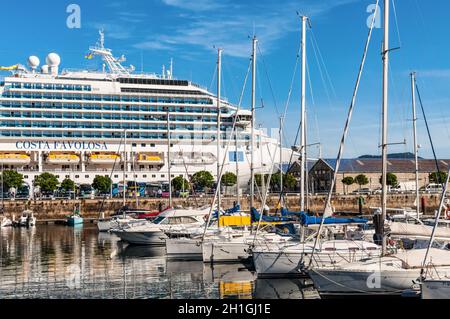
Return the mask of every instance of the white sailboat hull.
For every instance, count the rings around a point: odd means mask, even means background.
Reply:
[[[400,294],[405,290],[418,288],[418,284],[420,283],[421,271],[426,249],[411,249],[413,250],[403,251],[392,255],[362,260],[358,262],[326,268],[314,268],[309,271],[309,275],[313,281],[316,288],[321,295],[344,294],[363,294],[367,295],[376,294]],[[429,258],[430,262],[425,269],[425,277],[428,279],[450,278],[450,252],[446,250],[431,248]]]
[[[422,283],[421,288],[421,295],[422,299],[450,299],[450,279],[446,279],[448,280],[426,280]]]
[[[166,254],[169,259],[192,260],[202,260],[202,244],[200,243],[201,239],[177,238],[173,239],[166,239]]]
[[[327,267],[357,261],[366,258],[374,257],[380,255],[380,250],[372,243],[361,241],[332,241],[323,243],[321,251],[315,251],[312,264],[310,256],[313,250],[313,244],[309,243],[303,243],[290,247],[290,246],[268,249],[264,249],[264,247],[259,247],[253,251],[253,261],[258,277],[277,277],[306,275],[305,268],[310,266],[315,267]],[[362,248],[370,245],[373,250],[367,250]],[[327,248],[332,248],[336,250],[327,250]],[[354,249],[360,246],[362,249]]]
[[[160,229],[156,229],[149,231],[139,231],[141,232],[131,231],[129,232],[121,230],[112,230],[112,233],[119,237],[122,240],[127,242],[131,244],[140,245],[165,245],[165,241],[167,237]]]
[[[420,269],[389,271],[384,271],[380,273],[371,271],[349,271],[343,270],[339,271],[313,268],[308,272],[313,281],[315,287],[321,295],[344,294],[358,295],[379,294],[401,294],[402,291],[413,288],[418,282],[420,275]]]
[[[249,244],[243,241],[217,242],[212,241],[210,242],[204,242],[202,246],[203,262],[236,262],[240,261],[249,257]]]
[[[106,232],[112,229],[117,228],[120,226],[116,220],[109,220],[105,221],[99,220],[97,223],[97,227],[100,232]]]

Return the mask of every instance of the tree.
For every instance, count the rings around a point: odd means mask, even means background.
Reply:
[[[297,180],[292,174],[288,173],[283,175],[283,184],[286,189],[290,190],[294,190],[297,184]]]
[[[259,187],[263,186],[262,185],[262,175],[258,173],[254,175],[255,186],[256,184]],[[268,175],[266,173],[264,176],[264,184],[266,184],[268,179]]]
[[[41,174],[36,176],[34,180],[34,186],[39,186],[42,193],[43,192],[53,192],[57,187],[59,183],[57,176],[47,172]]]
[[[93,184],[92,182],[92,187],[98,191],[99,193],[104,194],[109,193],[111,189],[112,181],[110,177],[108,176],[97,175],[94,179]]]
[[[445,182],[447,178],[447,173],[445,172],[434,172],[429,174],[429,179],[430,183],[434,183],[441,184],[445,183]]]
[[[350,176],[347,176],[343,178],[342,181],[343,184],[346,185],[346,193],[348,193],[348,186],[349,186],[355,183],[355,182],[354,178]]]
[[[392,173],[388,172],[386,176],[386,184],[389,186],[396,186],[398,184],[398,180],[396,175]],[[382,184],[382,176],[380,176],[379,181],[380,184]]]
[[[354,180],[360,187],[369,183],[368,177],[367,176],[363,174],[361,174],[357,175],[354,179]]]
[[[206,187],[209,188],[213,186],[214,182],[214,178],[210,172],[206,171],[200,171],[198,172],[197,172],[193,175],[191,180],[197,189],[202,189]]]
[[[13,187],[17,189],[18,188],[23,185],[23,175],[14,170],[4,170],[2,174],[3,186],[3,190],[6,191]]]
[[[227,194],[228,188],[235,185],[237,181],[237,175],[231,172],[225,172],[222,176],[221,181],[221,185],[225,186],[225,194]]]
[[[65,178],[61,184],[61,188],[66,191],[74,191],[75,189],[75,182],[69,178]]]
[[[233,186],[236,184],[237,180],[237,175],[231,172],[227,172],[223,174],[221,180],[221,184],[227,187]]]
[[[190,188],[190,183],[182,176],[178,176],[174,178],[173,178],[171,182],[172,186],[175,191],[189,190]]]

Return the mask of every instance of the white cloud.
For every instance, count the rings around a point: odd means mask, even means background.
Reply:
[[[126,29],[116,24],[108,23],[93,23],[92,22],[91,27],[97,30],[103,29],[105,32],[107,38],[111,38],[115,39],[122,40],[130,38],[132,34],[130,29]]]
[[[417,75],[420,77],[435,78],[450,78],[450,69],[431,69],[427,70],[417,71]]]
[[[206,11],[219,9],[225,7],[225,1],[207,0],[162,0],[163,3],[169,6],[171,6],[192,11]]]
[[[237,57],[248,57],[250,53],[250,40],[247,38],[255,32],[260,42],[260,47],[268,51],[273,48],[276,42],[281,39],[288,33],[299,29],[299,23],[296,17],[296,11],[300,11],[315,18],[326,13],[335,7],[357,1],[355,0],[332,0],[318,2],[311,0],[305,0],[301,3],[292,0],[281,4],[273,2],[263,1],[253,4],[242,2],[238,4],[225,4],[217,1],[197,0],[188,1],[176,0],[161,0],[167,5],[194,12],[183,16],[176,25],[172,32],[149,38],[135,45],[135,47],[152,49],[156,50],[160,48],[166,50],[170,48],[174,50],[178,47],[183,47],[184,51],[186,45],[211,50],[215,46],[224,47],[224,54]],[[215,10],[209,14],[208,10],[217,9],[217,6],[221,6],[222,10]]]

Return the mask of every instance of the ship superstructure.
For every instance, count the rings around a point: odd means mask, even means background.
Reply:
[[[46,58],[46,64],[39,68],[39,59],[33,56],[28,59],[28,68],[18,65],[9,68],[13,75],[5,77],[0,87],[1,118],[0,129],[0,163],[4,169],[15,169],[24,175],[26,183],[31,186],[35,176],[43,172],[50,172],[58,176],[59,180],[70,178],[79,184],[92,182],[96,175],[110,175],[114,164],[113,181],[120,182],[123,178],[121,173],[125,164],[126,179],[147,182],[168,181],[167,142],[170,133],[171,178],[180,175],[187,177],[200,170],[207,170],[214,174],[218,155],[215,141],[217,136],[217,97],[206,89],[190,81],[174,79],[172,66],[161,74],[134,74],[134,66],[124,67],[125,57],[115,58],[111,50],[104,47],[104,34],[100,31],[100,39],[96,45],[90,48],[89,59],[98,56],[104,61],[100,72],[59,70],[61,59],[56,53],[50,53]],[[230,134],[234,119],[237,115],[237,143],[232,143],[226,157],[225,170],[234,172],[237,160],[239,164],[239,175],[248,177],[240,179],[242,184],[247,184],[249,173],[249,149],[251,113],[245,110],[239,110],[225,99],[221,99],[221,124],[223,151]],[[270,168],[279,146],[276,138],[269,137],[261,130],[256,130],[257,150],[256,156],[258,171],[266,171]],[[283,149],[287,161],[290,155],[290,149]]]

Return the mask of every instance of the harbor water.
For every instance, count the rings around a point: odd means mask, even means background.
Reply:
[[[180,261],[168,260],[165,255],[165,247],[134,246],[123,243],[115,236],[107,233],[98,233],[96,226],[92,224],[86,224],[78,227],[71,227],[60,225],[40,225],[30,228],[0,228],[0,299],[23,298],[70,298],[83,299],[100,298],[104,299],[119,298],[127,299],[158,298],[247,298],[286,298],[305,299],[320,298],[309,279],[257,279],[256,274],[249,265],[239,264],[205,264],[201,261]]]

